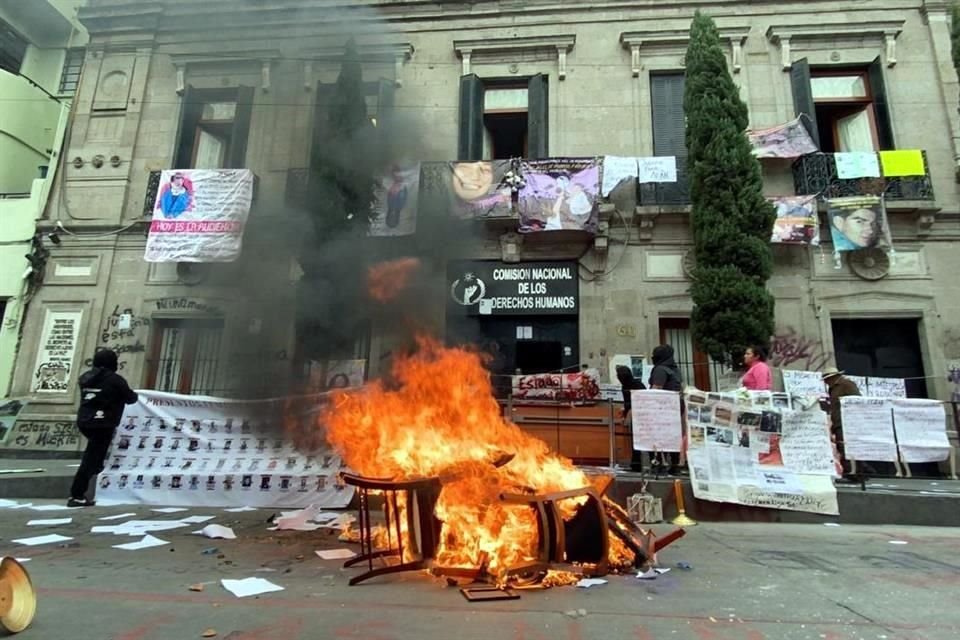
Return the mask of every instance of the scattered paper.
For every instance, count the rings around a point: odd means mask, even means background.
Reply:
[[[12,509],[19,509],[28,508],[32,507],[32,503],[15,503],[5,508]]]
[[[34,506],[30,505],[23,505],[24,506],[28,506],[31,510],[43,512],[52,511],[57,511],[70,510],[75,507],[67,507],[66,505],[52,504],[47,505],[38,505]]]
[[[97,505],[102,507],[109,506],[116,506],[136,504],[136,503],[130,500],[117,499],[103,498],[96,501]]]
[[[27,526],[54,526],[58,525],[69,524],[72,522],[72,518],[59,518],[55,519],[40,519],[30,520],[27,522]]]
[[[355,557],[356,553],[349,549],[332,549],[328,550],[319,550],[315,551],[316,555],[325,560],[330,560],[349,559]]]
[[[131,517],[135,517],[137,513],[133,512],[124,513],[110,516],[101,517],[99,520],[104,521],[109,521],[121,519]]]
[[[202,535],[208,538],[233,539],[237,537],[234,532],[230,527],[215,524],[211,524],[198,531],[192,532],[195,534]]]
[[[99,525],[91,528],[91,533],[112,533],[116,535],[143,535],[149,532],[153,532],[169,530],[187,526],[187,522],[175,521],[137,520],[133,520],[117,525]]]
[[[15,501],[7,499],[0,499],[0,508],[6,508],[18,506],[20,504]]]
[[[166,507],[153,509],[151,511],[159,513],[166,513],[164,514],[176,513],[189,510],[187,508],[179,507]]]
[[[28,546],[32,546],[63,542],[74,539],[71,537],[54,534],[50,534],[48,535],[17,539],[12,540],[12,542]]]
[[[196,524],[206,522],[216,517],[214,516],[198,516],[192,516],[184,518],[179,521],[185,523]]]
[[[599,585],[607,584],[608,581],[606,579],[592,578],[582,578],[576,583],[576,587],[584,588],[588,588]]]
[[[644,572],[638,572],[636,578],[643,580],[653,580],[657,578],[660,574],[655,570],[651,568]]]
[[[823,526],[834,527],[839,527],[840,525],[839,523],[831,522],[822,523],[825,525]]]
[[[65,465],[66,467],[71,468],[77,468],[81,465],[79,463],[75,463],[73,464],[69,464]]]
[[[316,514],[313,519],[316,522],[327,522],[339,518],[342,514],[337,512],[329,511],[323,511]]]
[[[333,528],[343,530],[349,528],[350,525],[356,521],[356,517],[352,514],[339,514],[335,519],[325,522],[319,525],[320,527],[329,528]]]
[[[662,575],[671,571],[671,569],[669,568],[657,568],[653,570],[658,574]]]
[[[21,564],[23,563],[30,562],[31,560],[31,558],[18,558],[20,557],[14,559]]]
[[[246,506],[238,507],[224,509],[224,511],[234,513],[252,511],[256,511],[257,509],[252,507]]]
[[[113,548],[128,550],[137,550],[166,545],[170,543],[154,537],[150,535],[145,535],[141,540],[134,542],[117,545],[113,545]]]
[[[907,545],[908,543],[907,541],[897,540],[891,540],[890,539],[889,544],[900,545]]]
[[[322,526],[311,522],[320,512],[319,506],[311,505],[303,509],[295,511],[282,512],[280,517],[275,520],[275,530],[285,530],[312,531],[317,529]]]
[[[265,579],[254,577],[240,580],[226,579],[221,580],[223,587],[238,597],[247,597],[269,592],[282,591],[284,588]]]

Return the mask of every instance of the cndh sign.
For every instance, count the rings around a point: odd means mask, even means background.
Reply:
[[[510,264],[493,261],[451,262],[448,267],[448,307],[453,311],[457,310],[468,315],[568,315],[577,314],[579,310],[579,286],[577,264],[573,262],[533,262]]]

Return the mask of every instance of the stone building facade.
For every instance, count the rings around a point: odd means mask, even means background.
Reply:
[[[236,393],[231,377],[253,364],[263,377],[278,382],[295,375],[292,366],[296,265],[289,255],[259,253],[260,240],[285,221],[301,169],[309,165],[319,88],[335,81],[346,30],[356,34],[373,117],[387,107],[399,114],[423,163],[498,156],[522,138],[527,156],[564,157],[676,155],[682,180],[676,185],[645,186],[604,208],[598,237],[562,233],[516,236],[516,219],[479,221],[454,258],[472,263],[439,270],[422,311],[443,334],[462,323],[449,309],[450,286],[460,271],[532,262],[571,267],[579,276],[576,307],[569,315],[508,315],[482,319],[470,329],[503,345],[504,370],[591,365],[606,374],[614,354],[646,354],[662,340],[678,345],[685,375],[700,387],[716,386],[722,373],[697,352],[689,337],[689,209],[684,182],[682,90],[683,58],[694,5],[687,2],[562,3],[495,1],[410,3],[403,0],[365,1],[338,8],[325,1],[91,0],[79,15],[91,38],[65,150],[67,161],[40,228],[61,231],[62,243],[51,251],[45,281],[27,311],[13,392],[31,397],[30,418],[37,423],[63,421],[76,407],[76,373],[99,345],[119,350],[124,374],[136,386],[205,393]],[[776,268],[769,285],[777,300],[774,365],[807,370],[837,365],[861,374],[913,378],[911,393],[948,400],[947,366],[960,356],[960,225],[958,81],[951,63],[948,2],[940,0],[876,0],[872,2],[739,2],[712,0],[695,4],[716,18],[737,86],[749,106],[751,128],[772,127],[812,109],[823,150],[846,150],[845,118],[860,118],[872,149],[921,149],[926,155],[927,175],[894,184],[886,198],[896,257],[835,265],[826,225],[822,248],[774,246]],[[204,120],[184,104],[228,105],[217,126],[232,150],[220,154],[223,166],[250,168],[257,176],[256,195],[241,260],[198,268],[144,262],[144,243],[158,171],[196,161]],[[766,190],[770,196],[820,192],[831,184],[832,155],[811,156],[799,162],[763,160]],[[58,319],[76,327],[67,382],[54,390],[38,388],[49,330]],[[380,319],[359,349],[374,377],[394,345],[391,321]],[[819,100],[817,78],[835,78],[859,88],[842,100]],[[417,246],[439,241],[421,221]],[[506,109],[487,109],[479,96],[505,101]]]

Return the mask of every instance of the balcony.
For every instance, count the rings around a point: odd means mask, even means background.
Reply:
[[[638,206],[682,206],[691,204],[688,165],[686,157],[677,157],[677,183],[647,183],[638,185]]]
[[[924,176],[910,177],[839,179],[833,154],[820,153],[804,156],[795,161],[792,168],[796,194],[801,195],[820,195],[825,198],[832,198],[875,194],[883,192],[888,201],[934,201],[934,193],[929,171],[929,162],[924,151],[924,161],[927,168]]]

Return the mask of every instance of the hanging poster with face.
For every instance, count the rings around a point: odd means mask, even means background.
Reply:
[[[241,250],[244,227],[250,210],[253,192],[253,173],[246,169],[222,169],[218,170],[167,170],[162,172],[144,257],[147,262],[231,262],[238,258]]]
[[[776,210],[777,216],[774,225],[771,242],[781,244],[794,244],[818,246],[820,242],[819,223],[817,215],[817,201],[816,196],[789,196],[785,197],[770,198]]]
[[[576,315],[579,311],[579,278],[577,262],[526,262],[515,264],[508,264],[497,261],[466,261],[450,263],[448,267],[448,311],[469,315]]]
[[[461,219],[468,219],[494,217],[508,217],[513,213],[512,191],[505,179],[512,163],[508,160],[473,162],[449,162],[450,174],[448,184],[451,203],[451,210],[454,216]]]
[[[526,233],[544,231],[571,230],[596,232],[599,216],[598,202],[600,190],[600,161],[592,159],[559,159],[527,161],[522,163],[521,168],[524,184],[519,191],[518,206],[520,217],[520,232]]]
[[[371,222],[369,234],[373,236],[401,236],[414,234],[416,230],[420,175],[420,165],[401,166],[395,164],[377,181],[375,189],[375,200],[373,206],[373,218]]]
[[[816,153],[818,149],[801,120],[800,116],[787,123],[766,129],[747,131],[748,137],[753,147],[753,155],[758,158],[795,158],[812,153]]]
[[[828,200],[828,219],[835,252],[851,251],[869,248],[890,248],[892,244],[882,199],[875,196],[837,198]]]

